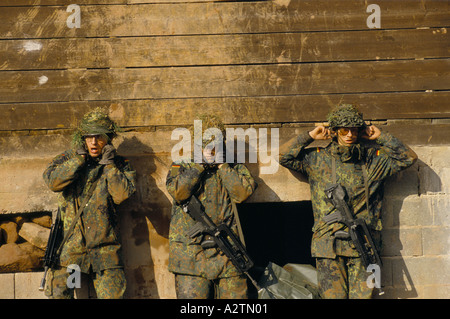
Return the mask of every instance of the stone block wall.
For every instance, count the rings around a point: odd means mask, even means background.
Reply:
[[[448,178],[449,164],[446,159],[450,154],[450,147],[445,145],[437,146],[409,145],[419,154],[419,160],[414,166],[389,179],[386,185],[383,213],[383,266],[382,280],[386,293],[382,298],[447,298],[450,281],[447,270],[450,263],[449,246],[450,179]],[[165,189],[165,178],[170,165],[170,157],[159,153],[170,131],[161,132],[125,133],[115,141],[115,145],[122,154],[128,157],[138,173],[138,191],[133,200],[126,202],[121,208],[121,226],[128,284],[127,298],[175,298],[173,275],[167,271],[168,251],[168,225],[170,218],[171,200]],[[1,194],[5,197],[31,198],[22,202],[11,201],[12,206],[4,205],[11,212],[21,204],[22,210],[33,210],[37,202],[33,200],[34,196],[41,198],[39,209],[50,211],[56,207],[56,195],[46,189],[41,175],[51,157],[64,148],[67,135],[62,135],[61,144],[55,145],[53,150],[49,147],[33,154],[33,158],[14,160],[4,157],[0,164],[3,176],[10,174],[20,178],[11,179],[17,186]],[[260,175],[258,165],[250,164],[249,166],[259,185],[258,191],[247,201],[260,202],[301,201],[310,199],[309,187],[304,178],[280,166],[276,174]],[[42,272],[0,274],[2,296],[6,298],[39,298],[44,296],[37,289]],[[281,143],[307,127],[281,129]],[[18,153],[10,152],[11,157],[18,158]],[[90,297],[89,293],[83,292],[79,296]],[[29,292],[18,290],[28,286]],[[17,169],[17,165],[28,168],[24,170]],[[130,145],[123,145],[130,140],[135,141]],[[153,149],[152,154],[146,153],[148,149]],[[139,149],[136,145],[148,145]],[[31,279],[34,284],[26,285]]]
[[[384,226],[383,235],[383,247],[384,277],[383,282],[386,287],[386,298],[448,298],[450,289],[450,276],[447,270],[450,263],[450,198],[449,194],[450,180],[448,175],[450,148],[446,146],[427,147],[423,146],[412,146],[419,156],[418,162],[412,167],[391,178],[386,185],[383,215]]]

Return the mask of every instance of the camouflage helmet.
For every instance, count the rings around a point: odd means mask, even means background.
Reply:
[[[358,110],[356,106],[349,104],[341,104],[333,109],[327,116],[327,119],[329,123],[330,128],[334,130],[335,128],[342,127],[357,127],[364,128],[365,124],[362,113]]]
[[[206,139],[205,140],[204,135],[205,131],[211,128],[215,128],[219,130],[222,134],[222,138],[224,142],[225,138],[225,128],[221,118],[215,115],[206,114],[202,114],[198,116],[198,120],[202,120],[202,138],[203,136],[202,145],[203,147],[207,145],[213,141],[218,141],[216,137],[217,136],[212,136]],[[193,133],[195,132],[190,132]]]
[[[84,138],[91,135],[100,135],[105,136],[109,143],[116,136],[120,129],[109,117],[106,110],[98,107],[91,111],[85,114],[83,118],[79,124],[72,137],[72,142],[74,147],[77,148],[85,147],[85,143]]]

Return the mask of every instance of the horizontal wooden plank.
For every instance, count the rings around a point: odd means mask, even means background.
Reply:
[[[11,71],[0,72],[0,102],[6,103],[15,102],[37,102],[130,99],[153,99],[176,98],[244,96],[263,96],[309,94],[380,92],[408,91],[443,90],[449,89],[450,77],[450,58],[440,60],[423,60],[322,63],[229,66],[128,69],[69,70]]]
[[[0,3],[0,7],[5,6],[67,6],[71,4],[85,5],[112,4],[127,4],[127,0],[75,0],[77,1],[71,0],[2,0]]]
[[[194,36],[148,37],[114,38],[86,38],[27,40],[8,40],[0,41],[0,70],[64,69],[69,68],[113,68],[198,65],[250,64],[294,62],[311,62],[398,59],[410,59],[450,57],[450,32],[440,28],[423,29],[389,30],[342,32],[321,32],[266,34],[250,34]]]
[[[0,39],[18,38],[93,37],[126,36],[206,34],[253,33],[306,31],[355,30],[367,30],[367,2],[359,0],[313,0],[292,2],[286,7],[271,1],[257,2],[227,2],[115,5],[87,5],[81,7],[81,28],[68,28],[66,22],[72,12],[66,12],[67,6],[7,7],[0,10]],[[429,27],[441,27],[448,26],[449,2],[440,0],[380,0],[376,2],[380,6],[382,29]]]
[[[27,159],[31,162],[20,168],[27,170],[31,167],[36,168],[34,163],[44,158],[44,165],[48,164],[52,158],[71,147],[71,131],[59,131],[55,134],[0,136],[0,152],[2,156],[2,162],[0,166],[0,175],[2,179],[0,186],[0,193],[8,190],[19,191],[13,183],[7,184],[12,180],[16,181],[24,179],[19,177],[21,170],[5,170],[6,163],[20,162]],[[165,174],[156,174],[163,183],[171,161],[171,152],[175,144],[179,143],[179,139],[171,140],[172,129],[168,130],[157,129],[153,131],[140,132],[132,131],[122,132],[113,143],[120,154],[127,157],[132,163],[133,167],[139,167],[133,164],[133,158],[145,162],[152,166],[159,162],[166,166]],[[379,123],[375,124],[384,132],[389,132],[413,148],[417,145],[433,146],[438,145],[448,145],[448,137],[450,133],[450,124],[432,124],[424,121],[415,123],[399,122],[383,124]],[[290,139],[307,130],[311,130],[314,126],[304,126],[300,127],[280,127],[278,132],[280,147]],[[150,175],[150,172],[154,173],[154,169],[143,170],[140,165],[142,174]],[[42,183],[42,173],[46,166],[39,170],[39,176]],[[265,141],[270,141],[270,135],[273,131],[269,128],[267,132],[269,138]],[[32,187],[30,181],[26,180],[22,183]],[[239,125],[238,128],[246,129],[248,125]],[[257,127],[257,137],[261,138],[261,133]],[[8,181],[4,180],[7,176],[12,179]]]
[[[450,124],[434,124],[418,123],[414,124],[408,123],[403,124],[399,123],[397,124],[388,125],[385,127],[381,127],[382,129],[387,131],[400,139],[404,142],[409,145],[421,145],[425,146],[438,145],[449,145],[450,128]]]
[[[78,1],[70,0],[2,0],[0,3],[0,7],[5,6],[38,6],[59,5],[63,5],[67,6],[76,2],[76,4],[81,5],[87,5],[110,4],[131,4],[154,3],[173,3],[180,2],[184,3],[195,2],[209,2],[212,0],[76,0]],[[229,0],[214,0],[217,1],[231,1]],[[266,1],[262,0],[260,1]]]
[[[429,146],[448,145],[448,137],[450,133],[450,124],[434,124],[424,121],[419,121],[416,123],[411,123],[407,121],[403,122],[399,121],[394,123],[376,124],[383,132],[389,132],[406,144],[414,149],[414,146]],[[302,131],[314,128],[313,127],[297,128],[284,127],[279,130],[280,141],[280,145],[286,142],[293,137],[297,136]]]
[[[121,126],[128,127],[157,126],[180,126],[191,125],[199,112],[215,114],[219,115],[226,124],[255,123],[253,124],[278,123],[318,122],[324,121],[329,110],[334,106],[340,103],[357,103],[366,120],[450,118],[450,90],[442,92],[429,92],[350,94],[261,97],[182,99],[154,100],[102,101],[93,101],[48,103],[0,104],[0,130],[29,130],[70,129],[75,127],[78,120],[88,111],[98,106],[108,109],[111,115]]]
[[[139,4],[158,3],[181,3],[200,2],[211,2],[211,0],[127,0],[128,5],[129,4]],[[233,1],[237,2],[240,1],[244,1],[242,0],[215,0],[213,1],[220,2],[228,2]],[[253,1],[268,1],[266,0],[250,0]],[[273,0],[268,0],[271,1]]]

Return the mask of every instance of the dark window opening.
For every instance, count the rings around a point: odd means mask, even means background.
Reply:
[[[297,202],[278,202],[256,203],[246,203],[238,205],[238,209],[245,238],[248,253],[254,262],[256,268],[264,268],[270,261],[282,267],[288,263],[305,264],[310,264],[315,266],[315,260],[311,256],[311,250],[312,228],[314,222],[311,203],[310,201],[301,201]]]

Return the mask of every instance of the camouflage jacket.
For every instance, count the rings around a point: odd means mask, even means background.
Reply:
[[[312,146],[321,142],[312,139],[307,131],[287,143],[280,150],[280,164],[290,169],[303,173],[309,180],[314,218],[313,235],[311,249],[313,257],[335,258],[336,255],[358,257],[358,253],[348,240],[335,239],[333,235],[336,231],[341,229],[346,230],[342,223],[327,224],[323,221],[323,217],[335,211],[331,203],[327,202],[324,190],[333,183],[332,158],[335,157],[336,173],[336,182],[341,184],[346,190],[349,198],[348,204],[355,217],[363,218],[372,232],[375,241],[380,245],[379,232],[382,228],[381,215],[384,182],[386,178],[412,165],[417,158],[416,154],[396,138],[388,133],[382,132],[378,139],[372,143],[356,144],[350,147],[341,146],[335,141],[329,141],[322,146]],[[367,168],[370,212],[367,210],[363,170],[363,165]]]
[[[105,269],[123,267],[116,206],[132,195],[135,191],[135,173],[131,168],[127,160],[120,156],[115,157],[115,164],[101,165],[92,158],[85,159],[73,150],[69,150],[55,157],[43,174],[44,181],[52,191],[59,192],[58,200],[61,216],[64,226],[64,234],[67,232],[76,214],[77,208],[83,200],[90,186],[95,181],[100,169],[103,165],[102,171],[97,184],[71,235],[62,249],[60,257],[60,265],[65,266],[72,264],[77,264],[83,272],[88,273],[90,266],[95,273]]]
[[[230,165],[226,163],[216,170],[207,170],[200,164],[182,162],[184,163],[173,163],[167,177],[166,185],[169,193],[174,198],[169,236],[169,271],[176,273],[200,276],[210,279],[229,277],[240,274],[224,254],[220,253],[215,247],[204,250],[200,247],[201,235],[191,239],[186,234],[195,224],[194,220],[182,210],[182,205],[194,194],[198,197],[205,209],[206,214],[211,217],[212,221],[217,225],[225,222],[237,235],[236,223],[234,217],[231,201],[239,203],[245,200],[253,193],[257,186],[248,169],[242,164]]]

